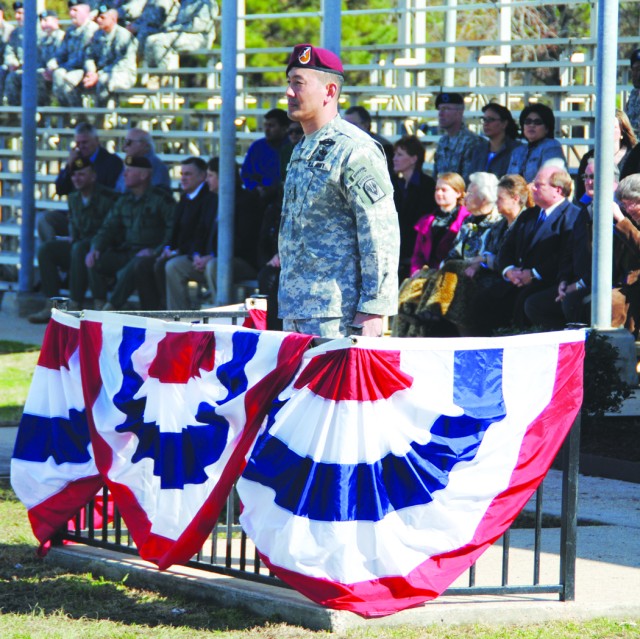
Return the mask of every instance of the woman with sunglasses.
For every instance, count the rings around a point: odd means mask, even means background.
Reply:
[[[530,103],[522,111],[519,118],[520,127],[527,144],[517,148],[512,153],[507,173],[522,175],[528,183],[532,182],[540,168],[548,161],[552,159],[561,160],[566,168],[566,160],[560,143],[554,138],[555,118],[552,110],[548,106],[538,103]]]
[[[497,103],[489,103],[482,108],[483,115],[481,119],[485,138],[479,142],[471,162],[470,173],[483,172],[491,173],[499,178],[507,173],[512,153],[522,142],[517,140],[519,129],[509,109]]]

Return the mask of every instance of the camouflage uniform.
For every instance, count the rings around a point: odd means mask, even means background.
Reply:
[[[138,43],[136,39],[128,30],[123,27],[116,25],[113,31],[109,33],[99,30],[91,40],[85,64],[85,72],[98,72],[98,82],[96,86],[90,89],[84,89],[81,85],[77,89],[77,93],[69,93],[69,100],[75,100],[75,105],[81,105],[81,93],[90,93],[96,95],[96,106],[105,106],[111,93],[118,90],[129,89],[135,84],[137,71],[136,60]]]
[[[119,5],[117,8],[121,24],[134,26],[135,30],[135,35],[139,44],[139,51],[144,51],[147,36],[163,31],[173,6],[174,6],[174,0],[130,0]]]
[[[92,248],[100,250],[100,256],[93,268],[89,269],[89,279],[94,299],[105,300],[110,280],[115,276],[117,280],[110,299],[115,308],[121,308],[137,287],[140,297],[142,308],[153,308],[156,304],[152,301],[158,298],[157,292],[139,288],[138,277],[141,269],[152,268],[156,258],[170,241],[173,225],[175,202],[172,196],[165,189],[158,187],[151,187],[138,198],[130,191],[121,196],[111,210],[92,242]],[[136,257],[139,251],[147,248],[153,249],[155,255],[151,257]]]
[[[640,137],[640,89],[634,88],[630,93],[625,107],[625,111],[629,119],[633,129],[637,137]]]
[[[178,53],[211,46],[215,38],[215,26],[214,19],[218,14],[218,6],[215,0],[182,0],[177,14],[174,20],[165,28],[163,33],[159,33],[149,36],[146,43],[144,57],[146,66],[164,69],[178,68]]]
[[[14,29],[14,26],[5,20],[0,27],[0,104],[1,106],[4,93],[5,81],[7,73],[7,68],[4,62],[4,58],[7,45],[10,35]]]
[[[64,37],[63,29],[58,29],[49,34],[38,30],[37,42],[38,52],[37,99],[38,105],[46,105],[50,103],[50,86],[43,77],[43,72],[49,60],[55,57],[57,51]],[[15,43],[7,47],[7,51],[9,63],[19,68],[7,74],[5,90],[8,104],[14,106],[19,106],[23,103],[21,97],[23,69],[23,32],[22,27],[18,27],[14,30],[14,34],[19,30]]]
[[[113,190],[96,183],[88,201],[84,202],[81,194],[76,191],[69,194],[68,201],[72,243],[65,240],[52,240],[42,243],[38,252],[38,257],[42,290],[48,298],[59,294],[60,282],[58,267],[69,272],[69,287],[71,299],[78,304],[82,304],[88,285],[88,275],[85,259],[90,247],[91,242],[118,196]]]
[[[80,27],[72,27],[68,29],[55,57],[47,62],[47,68],[53,72],[53,93],[61,106],[71,106],[69,99],[75,92],[76,88],[81,82],[83,78],[86,58],[90,43],[98,28],[95,22],[90,20]]]
[[[438,175],[448,172],[455,172],[461,175],[467,183],[470,174],[471,162],[473,158],[474,151],[481,138],[463,126],[457,134],[453,136],[443,134],[440,139],[435,152],[433,177],[437,180]]]
[[[399,255],[399,231],[391,184],[383,150],[369,135],[337,116],[322,128],[301,140],[293,151],[287,173],[279,240],[281,267],[279,298],[279,317],[289,320],[316,318],[342,318],[346,324],[359,312],[381,315],[394,315],[397,310],[397,271]]]

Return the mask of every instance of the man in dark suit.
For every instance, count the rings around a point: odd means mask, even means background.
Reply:
[[[532,324],[527,312],[528,301],[531,296],[551,288],[557,290],[561,259],[565,255],[574,225],[580,212],[579,208],[567,199],[571,195],[572,179],[565,169],[555,166],[547,166],[540,169],[532,185],[533,198],[536,206],[525,210],[516,220],[506,238],[497,258],[497,267],[502,274],[502,280],[493,284],[479,302],[482,306],[477,309],[487,320],[491,327],[513,324],[519,328]]]
[[[75,160],[79,158],[89,161],[93,165],[96,175],[96,183],[114,190],[118,177],[124,166],[123,161],[115,154],[108,152],[100,143],[97,129],[91,124],[86,121],[75,126],[74,144],[69,154],[66,165],[62,169],[55,181],[56,192],[58,196],[67,195],[73,191],[74,187],[71,177]],[[65,211],[46,211],[38,216],[37,225],[39,239],[43,242],[69,235],[68,217]]]

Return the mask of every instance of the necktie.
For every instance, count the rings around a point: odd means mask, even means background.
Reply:
[[[546,219],[546,213],[543,208],[541,209],[538,216],[535,227],[534,232],[537,231],[544,222]]]

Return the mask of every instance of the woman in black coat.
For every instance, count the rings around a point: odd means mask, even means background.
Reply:
[[[399,278],[400,282],[409,276],[410,263],[416,238],[415,225],[420,218],[435,209],[435,180],[421,171],[425,156],[425,150],[419,139],[415,136],[406,136],[394,143],[393,169],[394,199],[399,221],[400,235],[400,253]]]

